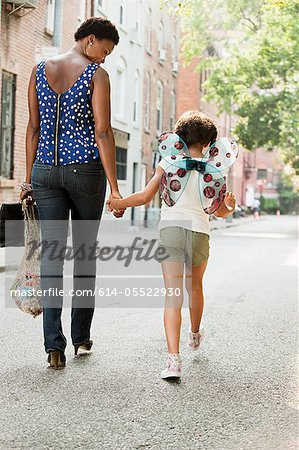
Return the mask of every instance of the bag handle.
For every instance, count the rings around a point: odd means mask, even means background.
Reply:
[[[24,219],[27,220],[31,219],[32,220],[37,220],[37,219],[33,205],[28,205],[27,202],[26,198],[22,200],[22,208],[24,215]]]

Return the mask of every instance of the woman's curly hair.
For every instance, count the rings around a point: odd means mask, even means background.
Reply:
[[[88,19],[83,23],[80,26],[75,33],[74,36],[76,42],[92,34],[94,34],[97,39],[102,40],[104,39],[112,41],[116,46],[119,41],[119,35],[117,30],[115,26],[107,19],[103,17],[93,17]]]

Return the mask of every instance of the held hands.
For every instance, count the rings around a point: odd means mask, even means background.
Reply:
[[[112,212],[113,214],[116,218],[121,218],[123,215],[125,211],[125,209],[121,209],[117,203],[119,203],[118,200],[120,200],[122,197],[120,193],[118,192],[111,192],[111,193],[108,200],[107,200],[106,204],[109,212]]]
[[[120,205],[120,201],[119,200],[121,199],[117,199],[113,198],[113,199],[107,201],[108,207],[110,211],[113,210],[119,210],[121,209]]]
[[[236,199],[232,192],[226,192],[224,200],[224,205],[225,203],[226,208],[232,212],[235,210],[236,204]]]

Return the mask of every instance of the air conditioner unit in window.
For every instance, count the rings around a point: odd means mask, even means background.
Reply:
[[[38,4],[39,0],[31,0],[27,1],[21,0],[5,0],[6,5],[11,5],[7,8],[11,8],[8,10],[10,11],[8,15],[9,17],[11,14],[15,14],[21,17],[32,11],[32,10],[36,9]]]
[[[172,69],[173,73],[177,73],[179,68],[179,64],[178,61],[173,61],[172,65]]]
[[[164,49],[160,49],[159,52],[159,61],[165,61],[166,57],[166,50]]]
[[[38,4],[39,0],[31,0],[27,1],[21,0],[6,0],[5,3],[14,4],[17,6],[23,5],[22,6],[25,8],[36,8]]]

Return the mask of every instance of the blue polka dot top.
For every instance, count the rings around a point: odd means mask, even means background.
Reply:
[[[86,163],[96,159],[100,159],[98,148],[95,140],[94,129],[94,120],[91,102],[91,92],[90,85],[93,75],[100,65],[95,63],[90,63],[77,80],[68,90],[61,94],[58,94],[52,90],[47,80],[45,70],[45,61],[41,61],[37,66],[36,77],[36,88],[39,106],[40,120],[40,131],[36,159],[46,164],[55,165],[65,165],[77,163]]]

